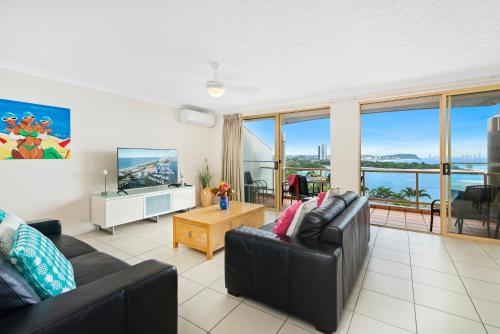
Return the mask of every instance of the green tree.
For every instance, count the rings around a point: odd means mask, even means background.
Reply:
[[[406,187],[400,191],[400,195],[404,198],[410,200],[416,195],[416,191],[414,188],[410,187]]]
[[[415,189],[411,187],[407,187],[403,189],[398,193],[402,196],[400,197],[402,197],[409,200],[412,200],[412,198],[416,198],[416,195],[417,193]],[[431,199],[431,197],[426,190],[427,189],[420,189],[418,192],[418,197],[421,198],[426,198]]]
[[[389,188],[387,187],[381,186],[370,190],[369,193],[369,197],[385,199],[390,199],[394,198],[395,193]]]
[[[424,197],[429,199],[430,201],[431,197],[425,189],[420,189],[419,192],[419,198],[424,198]]]

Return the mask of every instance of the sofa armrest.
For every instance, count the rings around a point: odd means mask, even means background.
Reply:
[[[27,221],[27,224],[41,232],[42,234],[46,236],[59,235],[61,234],[61,223],[60,221],[56,219],[52,219],[48,218],[49,219],[39,219],[35,220]]]
[[[320,238],[321,242],[335,244],[341,246],[343,251],[342,255],[343,271],[343,288],[345,303],[353,288],[368,253],[368,244],[370,240],[370,219],[369,204],[366,197],[361,197],[352,203],[339,215],[329,224],[324,228]]]
[[[246,297],[252,298],[306,320],[323,329],[335,330],[342,313],[343,306],[342,273],[342,249],[337,245],[321,242],[317,240],[304,240],[296,237],[278,236],[271,232],[243,226],[227,232],[225,236],[225,284],[230,293],[240,294]]]
[[[0,327],[4,333],[70,333],[74,334],[85,333],[177,333],[177,273],[176,268],[153,260],[149,260],[81,286],[74,290],[29,306],[0,319]]]

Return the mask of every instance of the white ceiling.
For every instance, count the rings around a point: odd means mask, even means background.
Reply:
[[[320,102],[342,96],[419,84],[434,84],[496,76],[500,75],[500,0],[439,0],[349,0],[345,1],[323,0],[216,0],[147,0],[23,1],[0,0],[0,67],[6,68],[174,106],[193,105],[223,112],[270,108],[279,105]],[[212,77],[209,62],[214,60],[221,62],[220,79],[229,86],[223,98],[215,99],[207,95],[203,84]],[[247,91],[233,90],[234,86],[248,87]]]

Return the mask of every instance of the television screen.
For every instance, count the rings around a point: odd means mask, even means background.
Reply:
[[[178,183],[178,163],[177,150],[173,149],[147,149],[125,148],[117,148],[118,179],[118,189],[127,189],[167,185],[174,183]]]

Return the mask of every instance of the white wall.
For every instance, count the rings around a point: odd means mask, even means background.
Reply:
[[[213,182],[220,180],[221,148],[221,120],[214,129],[182,124],[177,121],[177,112],[173,109],[161,105],[115,95],[54,81],[0,69],[0,98],[71,108],[72,159],[66,160],[0,161],[0,208],[16,213],[24,219],[32,219],[44,217],[54,217],[62,220],[64,233],[77,234],[91,229],[89,195],[103,190],[102,170],[106,169],[111,172],[107,179],[116,190],[116,147],[177,148],[179,153],[179,167],[184,176],[185,182],[198,185],[197,172],[206,156],[213,175]]]
[[[273,167],[273,163],[269,162],[275,160],[272,148],[263,141],[254,133],[249,129],[244,126],[243,129],[243,166],[244,172],[249,171],[254,180],[265,180],[269,188],[274,188],[274,179],[273,181],[274,170],[268,169],[269,167]],[[255,162],[257,161],[266,161],[264,162]],[[262,167],[266,167],[266,169],[260,168]]]
[[[360,175],[359,176],[360,164],[360,129],[359,106],[358,101],[351,100],[332,102],[330,111],[331,115],[331,164],[333,179],[333,184],[340,187],[342,192],[347,191],[359,191]]]

